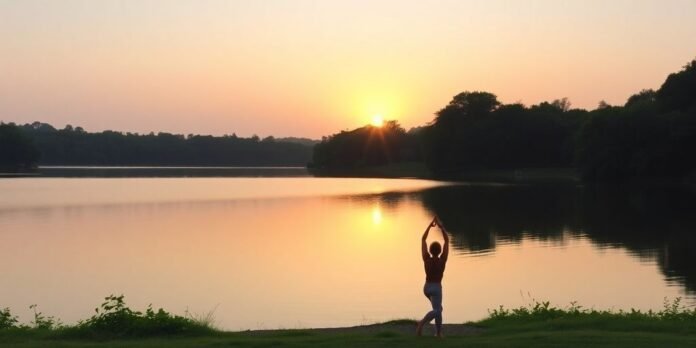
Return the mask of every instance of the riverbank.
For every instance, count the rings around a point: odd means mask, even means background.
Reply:
[[[46,317],[37,311],[32,326],[18,324],[8,309],[0,311],[0,347],[215,347],[226,346],[249,347],[357,347],[431,347],[435,344],[439,347],[529,347],[533,346],[558,347],[696,347],[696,309],[681,306],[680,299],[665,303],[663,310],[643,312],[635,310],[621,311],[586,309],[573,303],[567,308],[554,307],[547,302],[535,302],[527,306],[511,309],[501,307],[489,311],[489,316],[483,320],[461,324],[444,324],[444,338],[433,337],[434,326],[426,327],[423,338],[415,335],[416,322],[412,320],[396,320],[383,323],[343,328],[272,330],[228,332],[215,329],[210,316],[194,318],[172,315],[162,310],[155,311],[150,308],[144,312],[133,311],[126,307],[122,297],[109,296],[95,316],[74,326],[61,326],[51,317]]]
[[[447,324],[444,329],[445,338],[419,337],[414,336],[415,322],[405,320],[347,328],[323,329],[270,330],[239,332],[219,332],[198,336],[183,336],[97,340],[56,339],[42,332],[0,332],[0,347],[30,348],[51,346],[56,347],[220,347],[224,346],[245,347],[392,347],[432,347],[435,343],[439,347],[529,347],[537,346],[552,347],[696,347],[696,327],[693,322],[664,322],[635,319],[607,319],[586,317],[545,320],[482,322],[466,324]]]

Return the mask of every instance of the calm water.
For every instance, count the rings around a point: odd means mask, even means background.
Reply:
[[[564,305],[572,301],[599,308],[660,308],[664,297],[684,296],[689,304],[695,304],[696,278],[696,194],[684,189],[618,189],[563,186],[454,185],[417,180],[219,177],[215,178],[16,178],[0,180],[0,307],[10,306],[24,321],[29,321],[29,305],[37,303],[41,311],[70,323],[89,316],[105,295],[123,293],[130,304],[140,309],[151,303],[182,314],[185,310],[201,313],[214,309],[219,326],[228,329],[318,327],[352,325],[396,318],[417,318],[429,309],[421,290],[424,278],[418,240],[433,213],[437,213],[452,234],[454,249],[444,277],[444,322],[459,322],[483,318],[490,307],[527,305],[532,297]]]

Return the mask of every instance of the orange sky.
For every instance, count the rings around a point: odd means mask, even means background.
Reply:
[[[484,90],[496,93],[501,101],[531,104],[568,96],[574,106],[593,109],[602,98],[612,104],[623,104],[627,97],[643,88],[658,88],[668,73],[676,71],[696,56],[696,1],[281,1],[128,1],[124,0],[82,1],[0,1],[0,120],[23,123],[39,120],[61,127],[68,123],[94,131],[108,129],[143,132],[160,131],[190,133],[318,137],[368,123],[374,113],[398,120],[407,128],[425,123],[456,93],[466,90]]]

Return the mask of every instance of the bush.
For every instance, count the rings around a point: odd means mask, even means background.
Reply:
[[[549,301],[534,301],[529,305],[511,309],[507,309],[501,306],[496,309],[489,310],[489,317],[483,321],[518,320],[518,319],[529,320],[548,320],[572,317],[584,317],[597,316],[633,319],[641,319],[665,321],[696,321],[696,308],[691,309],[682,305],[680,297],[672,301],[665,300],[663,309],[659,311],[654,311],[650,310],[645,312],[638,310],[632,309],[628,311],[620,310],[619,311],[587,309],[577,304],[577,302],[571,302],[570,306],[566,308],[559,308],[551,305]]]
[[[171,314],[162,309],[154,310],[150,304],[145,312],[135,311],[126,306],[123,295],[119,296],[112,295],[105,298],[105,302],[100,307],[95,309],[96,314],[87,320],[79,322],[76,326],[63,329],[59,336],[97,338],[129,337],[165,336],[182,334],[191,335],[210,333],[216,331],[207,323],[202,323],[186,317]]]
[[[17,326],[18,322],[17,317],[12,315],[9,308],[5,308],[1,310],[0,311],[0,330],[4,329],[17,328]]]
[[[61,322],[52,316],[47,316],[49,317],[44,316],[42,312],[37,311],[37,305],[33,303],[29,308],[33,310],[34,314],[34,319],[32,323],[32,327],[36,329],[45,330],[49,330],[58,329],[63,326]]]

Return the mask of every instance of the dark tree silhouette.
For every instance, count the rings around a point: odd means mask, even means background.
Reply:
[[[370,136],[370,129],[365,127],[331,136],[315,147],[314,163],[340,171],[357,166],[368,166],[422,158],[434,176],[441,178],[457,178],[467,171],[488,170],[508,170],[525,168],[576,167],[586,181],[620,181],[637,179],[680,180],[696,180],[696,59],[681,71],[670,75],[657,91],[643,90],[629,98],[623,106],[612,106],[602,100],[594,111],[571,109],[569,101],[565,98],[526,107],[520,104],[501,104],[494,94],[486,92],[463,92],[454,96],[450,102],[436,114],[432,123],[394,137],[385,137],[380,149],[369,148],[367,140]],[[411,156],[393,156],[407,152]]]
[[[670,74],[657,93],[656,98],[661,112],[679,111],[684,112],[690,111],[695,112],[694,107],[696,107],[696,60],[693,60],[685,65],[682,71]]]
[[[0,123],[0,169],[13,171],[33,168],[40,157],[40,153],[31,138],[24,133],[21,128],[13,124],[8,124]]]
[[[691,62],[681,71],[670,75],[658,91],[644,90],[630,97],[624,107],[608,107],[595,110],[579,132],[577,150],[577,163],[585,179],[593,181],[622,181],[636,179],[678,180],[693,175],[696,168],[696,96],[696,62]]]
[[[419,160],[420,152],[417,148],[418,144],[414,139],[415,135],[410,135],[395,121],[386,121],[382,127],[377,127],[369,125],[350,131],[345,131],[323,138],[321,142],[314,147],[314,152],[312,166],[315,170],[328,169],[339,171],[347,171],[363,167],[384,165],[390,163]]]
[[[257,136],[242,138],[235,135],[215,136],[205,135],[158,133],[142,134],[107,131],[96,133],[85,132],[81,127],[67,126],[59,131],[45,123],[36,122],[22,127],[27,134],[31,135],[42,154],[40,164],[51,165],[170,165],[193,166],[305,166],[311,158],[312,148],[311,140],[297,138],[286,140],[267,137],[262,140]]]
[[[426,132],[425,143],[427,163],[432,172],[441,177],[456,177],[462,170],[479,169],[508,169],[538,167],[567,167],[572,164],[573,142],[572,136],[585,112],[577,110],[569,110],[570,103],[566,99],[556,100],[550,103],[546,102],[528,108],[520,104],[500,104],[494,94],[483,92],[464,92],[454,97],[448,105],[437,113],[435,120]]]

